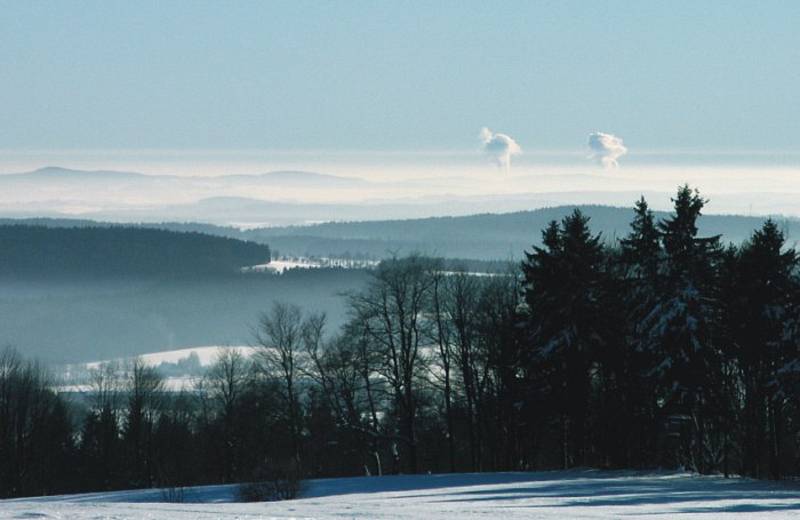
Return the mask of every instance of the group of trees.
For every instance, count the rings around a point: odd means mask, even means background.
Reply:
[[[526,349],[530,374],[527,390],[550,398],[539,412],[543,419],[535,427],[544,446],[558,447],[562,465],[606,465],[620,467],[679,466],[702,472],[733,472],[759,477],[779,478],[797,473],[799,422],[797,374],[800,283],[797,254],[776,224],[769,219],[741,246],[723,246],[719,237],[698,237],[697,222],[706,201],[686,185],[678,190],[672,215],[657,223],[643,198],[637,202],[630,233],[612,248],[590,233],[587,220],[579,211],[543,231],[543,245],[528,253],[524,262]]]
[[[66,401],[49,388],[49,380],[43,368],[36,363],[24,361],[13,349],[0,350],[0,497],[25,495],[46,494],[58,489],[67,489],[69,472],[71,468],[74,426],[71,421],[71,415]]]
[[[658,222],[643,199],[637,202],[629,235],[613,243],[591,233],[588,219],[579,211],[545,227],[540,245],[527,252],[520,270],[483,275],[444,268],[440,260],[413,255],[381,262],[365,288],[346,297],[350,320],[337,331],[326,330],[325,316],[277,303],[255,324],[252,355],[224,349],[192,392],[167,392],[157,371],[137,361],[125,369],[98,369],[83,412],[47,387],[42,371],[9,352],[0,361],[0,459],[14,461],[0,468],[0,490],[4,496],[71,490],[252,481],[278,466],[308,477],[413,472],[524,470],[581,466],[641,468],[672,467],[774,478],[797,474],[800,445],[800,357],[800,259],[776,224],[768,219],[744,244],[723,246],[719,237],[698,237],[697,222],[706,201],[696,192],[682,186],[674,199],[674,213]]]
[[[162,229],[115,225],[105,225],[66,227],[51,227],[38,224],[8,224],[0,222],[0,276],[41,279],[45,277],[83,277],[92,278],[115,277],[188,277],[235,274],[244,267],[270,262],[271,254],[267,245],[224,237],[207,235],[192,231],[170,231]]]

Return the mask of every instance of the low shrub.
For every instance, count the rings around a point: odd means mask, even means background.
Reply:
[[[274,465],[261,468],[257,471],[252,481],[240,484],[237,491],[239,500],[243,502],[254,502],[288,500],[296,498],[300,493],[302,485],[301,475],[295,463]]]

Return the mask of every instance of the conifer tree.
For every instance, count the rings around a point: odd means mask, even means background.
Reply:
[[[624,316],[624,357],[620,385],[620,393],[626,401],[626,418],[630,424],[627,433],[628,464],[641,465],[654,456],[655,423],[656,407],[654,383],[650,371],[655,364],[655,358],[643,322],[657,301],[662,260],[661,236],[653,213],[643,196],[635,204],[630,233],[620,241],[620,248],[615,271],[619,280],[615,291],[620,295]]]
[[[559,416],[563,467],[587,463],[587,419],[591,388],[590,369],[597,352],[606,344],[603,300],[605,251],[599,235],[593,236],[588,227],[588,219],[577,209],[558,225],[554,222],[543,232],[543,247],[535,247],[533,253],[526,253],[527,260],[523,265],[526,284],[526,299],[530,315],[531,334],[536,362],[549,366],[551,380],[550,391],[562,407]]]
[[[785,237],[771,218],[741,247],[730,275],[729,290],[726,299],[726,329],[730,333],[733,352],[737,359],[744,397],[742,458],[746,474],[758,477],[769,476],[777,479],[782,474],[781,461],[783,457],[782,436],[789,394],[784,387],[780,369],[797,357],[792,337],[785,334],[785,325],[793,321],[795,295],[799,292],[796,271],[800,260],[796,251],[785,247]]]
[[[661,250],[660,233],[655,221],[655,218],[645,199],[642,197],[635,203],[634,218],[630,225],[631,230],[625,239],[620,240],[622,252],[622,261],[629,272],[628,277],[638,281],[651,282],[657,277]]]
[[[678,463],[687,465],[701,472],[710,470],[710,437],[706,435],[709,417],[706,413],[712,405],[720,379],[721,368],[719,346],[715,340],[719,322],[718,301],[716,297],[717,268],[721,251],[718,237],[698,237],[697,221],[706,202],[699,194],[686,185],[680,187],[674,200],[674,215],[658,224],[664,250],[663,274],[654,304],[643,322],[648,334],[649,347],[654,350],[656,364],[651,372],[657,384],[659,403],[667,424],[683,424],[684,429]]]

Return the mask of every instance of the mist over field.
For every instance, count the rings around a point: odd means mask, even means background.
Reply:
[[[0,293],[0,325],[4,332],[4,343],[16,346],[28,355],[53,363],[85,362],[130,357],[147,353],[201,345],[247,345],[253,342],[252,328],[261,312],[275,301],[294,302],[327,314],[332,327],[343,323],[346,317],[341,305],[341,292],[358,289],[365,282],[366,274],[360,271],[348,272],[301,271],[282,276],[270,276],[191,278],[176,281],[152,279],[60,279],[3,278]]]

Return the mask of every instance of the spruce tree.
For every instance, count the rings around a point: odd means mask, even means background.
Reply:
[[[534,359],[549,378],[551,395],[561,406],[559,422],[562,452],[561,457],[563,467],[587,463],[589,402],[591,389],[590,369],[597,352],[605,344],[604,295],[604,262],[606,253],[598,235],[592,236],[588,226],[589,219],[576,209],[571,215],[563,219],[560,226],[553,222],[543,233],[543,245],[526,254],[527,259],[523,265],[530,322],[531,338],[534,348]]]
[[[645,199],[642,197],[635,203],[634,218],[630,225],[631,229],[626,238],[620,240],[622,252],[622,261],[628,271],[628,277],[638,281],[652,282],[656,276],[658,271],[661,250],[660,239],[660,233],[656,224],[654,216]]]
[[[653,214],[642,196],[635,204],[630,233],[620,241],[620,250],[615,271],[618,277],[616,292],[621,300],[621,305],[624,310],[624,358],[620,373],[620,392],[625,402],[629,428],[625,436],[628,453],[627,464],[644,465],[653,458],[655,451],[654,440],[656,436],[656,407],[654,380],[651,373],[656,357],[650,347],[648,332],[643,322],[657,302],[662,259],[661,236]]]
[[[743,423],[744,432],[742,445],[744,470],[747,474],[758,477],[769,476],[776,478],[781,477],[783,452],[782,441],[786,410],[791,392],[786,391],[781,369],[796,358],[795,343],[790,335],[785,334],[787,324],[793,321],[798,284],[795,273],[800,261],[794,249],[785,247],[785,237],[771,218],[742,246],[731,273],[730,290],[726,299],[726,328],[730,333],[733,352],[738,362],[744,396]]]
[[[719,346],[715,340],[719,322],[719,308],[716,295],[717,269],[721,252],[719,237],[698,237],[697,221],[706,202],[698,193],[685,186],[680,187],[674,200],[674,215],[658,224],[664,251],[664,265],[656,300],[643,322],[648,334],[649,347],[653,350],[656,363],[651,372],[657,384],[658,400],[666,427],[671,428],[682,425],[682,445],[675,463],[687,465],[700,472],[712,469],[710,437],[705,433],[709,426],[709,415],[720,380],[721,370]]]

